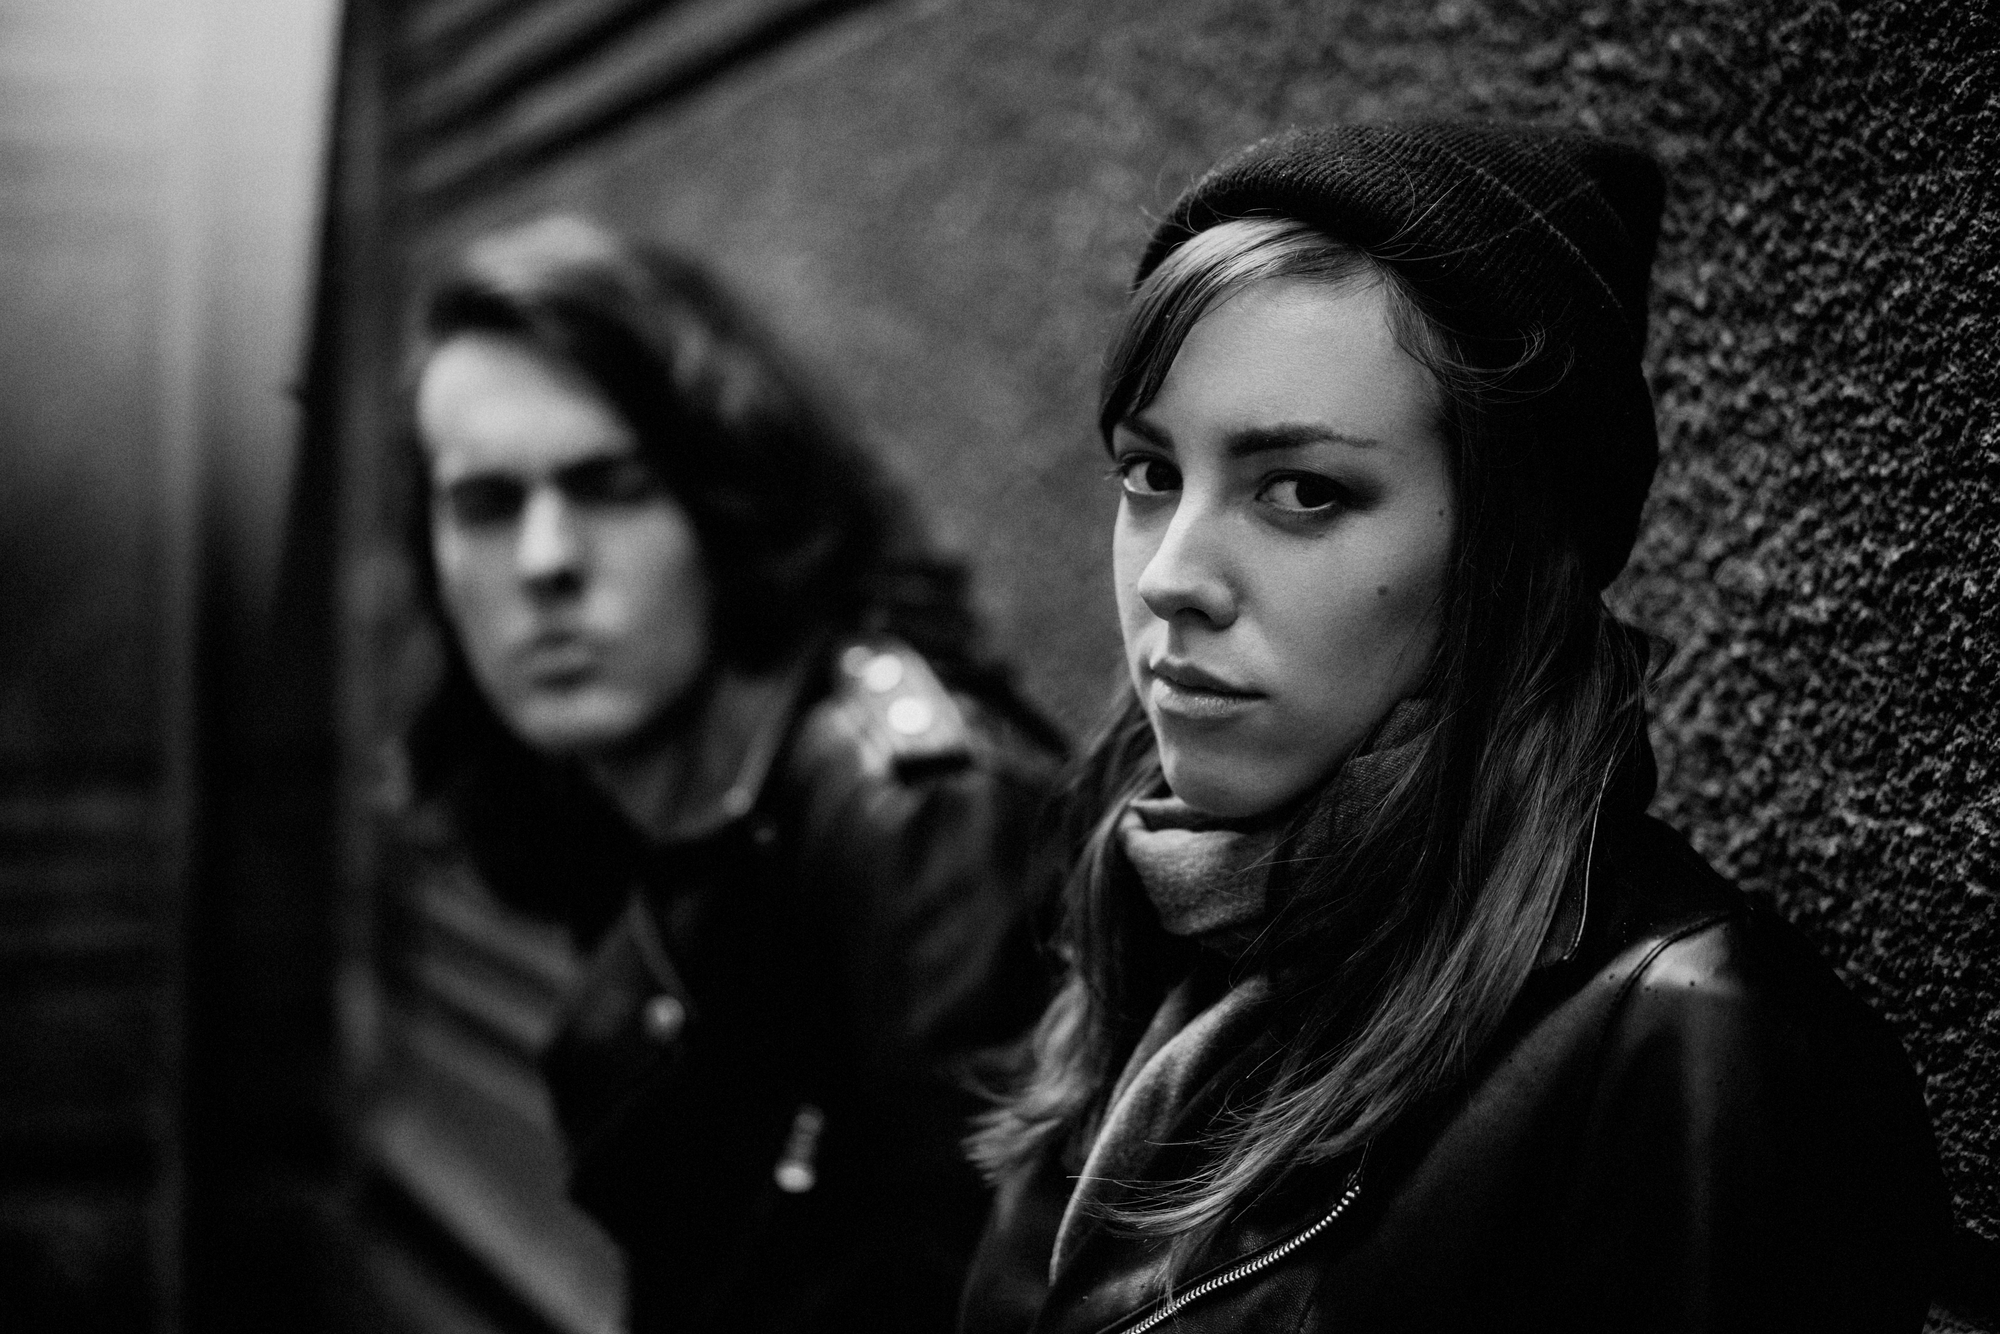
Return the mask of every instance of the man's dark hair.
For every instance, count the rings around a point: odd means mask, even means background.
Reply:
[[[898,504],[868,457],[838,428],[772,343],[700,268],[658,247],[627,240],[580,219],[558,216],[498,234],[472,246],[421,306],[420,350],[424,356],[458,334],[508,337],[577,374],[609,403],[636,435],[639,452],[692,519],[713,585],[716,641],[721,659],[749,671],[769,667],[823,627],[856,622],[881,594],[898,546],[914,546]],[[428,541],[428,505],[414,515]]]
[[[947,680],[1015,701],[995,672],[978,666],[962,568],[928,553],[899,496],[859,446],[834,423],[761,329],[704,272],[682,258],[577,218],[554,217],[496,234],[472,245],[420,305],[416,371],[442,343],[464,334],[512,339],[576,374],[610,404],[635,434],[639,452],[691,518],[712,586],[711,638],[718,663],[752,671],[770,667],[826,633],[865,629],[894,633],[930,658]],[[589,935],[606,922],[623,888],[631,835],[575,776],[530,751],[500,720],[480,693],[438,601],[431,555],[428,469],[412,428],[410,540],[420,595],[442,630],[446,663],[439,686],[409,731],[408,752],[417,796],[442,799],[485,876],[504,898],[566,918]],[[568,835],[549,838],[552,821]]]

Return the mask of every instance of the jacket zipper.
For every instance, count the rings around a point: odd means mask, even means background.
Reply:
[[[1271,1266],[1320,1234],[1344,1214],[1358,1196],[1361,1186],[1361,1169],[1358,1164],[1353,1176],[1332,1209],[1324,1216],[1302,1231],[1265,1251],[1171,1299],[1137,1323],[1126,1327],[1121,1334],[1145,1334],[1195,1301]]]

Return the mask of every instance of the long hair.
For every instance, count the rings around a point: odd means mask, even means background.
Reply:
[[[930,659],[948,681],[990,696],[1032,730],[1048,727],[1019,701],[1000,670],[979,654],[963,568],[930,552],[903,500],[756,323],[701,268],[663,249],[624,238],[580,218],[557,216],[496,234],[471,246],[421,303],[410,385],[432,351],[459,334],[487,334],[514,340],[582,377],[632,429],[640,453],[691,518],[710,581],[716,662],[755,672],[832,633],[864,628],[897,634]],[[629,833],[564,769],[535,755],[504,725],[481,694],[437,600],[427,471],[409,409],[407,538],[422,603],[442,633],[445,663],[439,684],[405,737],[417,794],[445,797],[463,837],[496,890],[522,907],[566,917],[588,937],[603,925],[623,894]]]
[[[1643,646],[1606,613],[1560,520],[1516,390],[1515,368],[1550,353],[1530,330],[1506,357],[1481,359],[1396,271],[1392,255],[1362,251],[1296,221],[1267,218],[1231,221],[1203,231],[1173,252],[1135,292],[1105,367],[1099,422],[1104,438],[1156,395],[1188,331],[1211,309],[1255,282],[1384,283],[1395,337],[1431,374],[1459,512],[1436,653],[1421,691],[1435,703],[1435,720],[1382,804],[1323,848],[1299,849],[1299,835],[1324,817],[1325,788],[1291,818],[1285,846],[1317,855],[1296,866],[1268,926],[1236,968],[1266,970],[1288,1039],[1268,1078],[1210,1132],[1204,1171],[1106,1210],[1110,1223],[1168,1244],[1171,1277],[1219,1231],[1298,1168],[1333,1161],[1361,1147],[1465,1072],[1527,980],[1566,886],[1583,872],[1600,798],[1642,726]],[[1161,783],[1158,755],[1143,713],[1129,688],[1071,777],[1073,862],[1058,943],[1068,974],[1027,1044],[1026,1074],[985,1118],[970,1144],[975,1160],[994,1176],[1082,1142],[1100,1118],[1118,1065],[1188,957],[1188,946],[1163,932],[1118,850],[1115,829],[1123,805]]]

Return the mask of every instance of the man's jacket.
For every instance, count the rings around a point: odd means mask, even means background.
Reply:
[[[919,655],[881,639],[835,652],[823,693],[812,691],[749,808],[701,839],[651,849],[623,911],[596,949],[543,1065],[573,1160],[572,1194],[625,1248],[635,1330],[927,1330],[947,1329],[988,1199],[958,1147],[975,1110],[976,1058],[1030,1024],[1047,995],[1029,924],[1035,833],[1054,758],[966,697],[945,691]]]

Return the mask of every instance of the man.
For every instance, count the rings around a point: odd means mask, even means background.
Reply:
[[[445,679],[409,738],[418,789],[446,807],[471,858],[502,898],[565,921],[593,956],[543,1064],[572,1155],[572,1194],[626,1249],[633,1329],[933,1329],[947,1327],[985,1200],[961,1153],[973,1057],[1016,1034],[1046,998],[1028,928],[1035,827],[1056,756],[1056,736],[973,654],[959,578],[915,543],[899,502],[716,287],[688,265],[573,220],[551,220],[487,240],[428,299],[414,413],[427,501],[418,545],[449,648]]]

